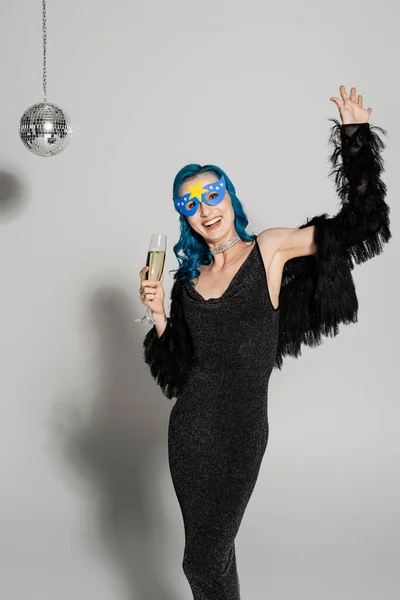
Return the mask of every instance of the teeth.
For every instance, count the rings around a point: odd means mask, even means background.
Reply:
[[[204,224],[205,226],[209,226],[209,225],[213,224],[221,219],[221,217],[217,217],[219,218],[216,218],[211,221]]]

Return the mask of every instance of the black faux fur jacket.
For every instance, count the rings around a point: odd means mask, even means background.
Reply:
[[[337,119],[330,119],[334,123],[330,131],[329,143],[332,151],[330,156],[331,170],[328,176],[333,177],[340,200],[340,211],[332,218],[325,213],[313,217],[299,227],[315,226],[314,239],[316,250],[315,254],[291,259],[285,263],[279,299],[280,312],[278,349],[274,367],[281,369],[284,356],[300,357],[302,344],[313,347],[322,343],[322,336],[337,336],[339,323],[357,322],[358,301],[351,271],[355,266],[381,253],[384,245],[391,239],[389,209],[385,201],[386,186],[381,177],[384,167],[381,151],[386,147],[377,132],[386,135],[387,131],[367,123],[342,125]],[[143,342],[144,358],[154,378],[167,398],[177,397],[193,363],[194,355],[190,333],[184,317],[181,296],[183,281],[177,279],[177,272],[171,294],[170,316],[164,333],[159,339],[154,326],[149,330]]]

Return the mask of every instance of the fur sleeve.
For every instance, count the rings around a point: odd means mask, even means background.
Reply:
[[[170,315],[167,319],[167,325],[162,335],[158,337],[155,326],[149,330],[143,341],[143,356],[150,369],[151,374],[161,389],[163,394],[170,399],[178,396],[186,382],[188,373],[193,361],[194,352],[191,336],[183,314],[183,306],[181,301],[182,285],[182,280],[176,280],[171,291],[171,300]]]
[[[333,176],[340,201],[340,211],[333,217],[328,217],[326,213],[316,216],[302,224],[300,228],[314,225],[315,254],[291,259],[284,266],[279,303],[280,307],[280,329],[275,367],[281,368],[284,356],[300,357],[302,344],[313,347],[321,344],[324,336],[336,336],[339,331],[339,325],[357,322],[358,302],[351,270],[357,265],[381,253],[384,245],[391,238],[388,206],[385,201],[386,187],[380,176],[384,169],[381,151],[386,147],[376,131],[386,134],[380,127],[370,127],[369,123],[341,125],[336,119],[331,119],[334,123],[331,129],[329,140],[332,150],[329,158],[332,168],[329,175]]]

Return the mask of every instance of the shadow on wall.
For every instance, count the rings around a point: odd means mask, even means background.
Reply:
[[[171,589],[171,576],[167,574],[177,567],[170,562],[172,537],[176,537],[176,531],[168,531],[172,524],[166,520],[162,489],[170,478],[166,457],[167,439],[167,417],[174,402],[162,397],[152,380],[141,355],[142,350],[141,341],[150,327],[133,322],[132,303],[119,289],[109,287],[98,290],[94,295],[89,307],[94,328],[90,328],[98,338],[98,384],[93,398],[68,400],[64,403],[56,403],[52,423],[53,438],[63,457],[84,482],[90,484],[90,504],[96,512],[95,522],[101,545],[117,564],[128,590],[128,599],[155,600],[176,600],[176,592]]]
[[[11,219],[22,211],[25,205],[25,197],[24,188],[20,177],[8,171],[0,170],[0,220],[4,220]]]

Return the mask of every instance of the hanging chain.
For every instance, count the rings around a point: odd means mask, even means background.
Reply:
[[[44,102],[48,101],[47,100],[47,76],[46,56],[47,47],[46,49],[47,35],[46,9],[46,0],[42,0],[42,19],[43,41],[43,82]]]

